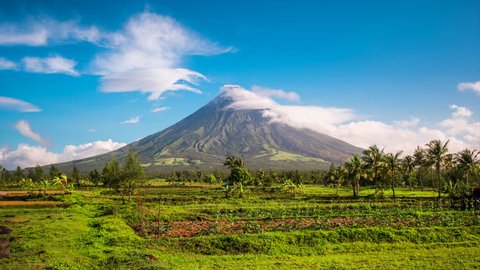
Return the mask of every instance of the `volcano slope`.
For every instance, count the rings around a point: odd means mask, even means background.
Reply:
[[[137,152],[138,157],[149,173],[179,170],[201,170],[210,171],[222,168],[226,155],[235,155],[243,158],[247,167],[251,169],[289,169],[310,170],[325,169],[332,163],[339,164],[346,160],[351,154],[361,152],[361,149],[336,138],[307,129],[300,129],[284,124],[272,121],[265,117],[262,109],[249,109],[235,110],[228,107],[234,101],[227,96],[220,94],[217,98],[184,119],[165,129],[112,152],[80,160],[64,163],[56,165],[63,171],[68,171],[75,165],[82,171],[87,171],[95,168],[100,170],[106,162],[114,158],[122,161],[131,147]]]

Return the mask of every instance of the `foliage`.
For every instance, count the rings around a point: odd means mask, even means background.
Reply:
[[[236,184],[240,186],[243,191],[243,185],[247,185],[252,182],[253,178],[251,174],[247,169],[243,167],[244,165],[243,161],[241,158],[237,158],[232,156],[228,156],[225,161],[224,165],[229,167],[230,173],[230,174],[225,183],[226,186],[231,186]]]
[[[136,189],[140,186],[144,173],[143,168],[138,160],[134,151],[130,149],[125,161],[125,162],[122,168],[119,163],[116,159],[110,160],[112,161],[106,163],[103,169],[102,174],[102,179],[105,186],[113,189],[120,194],[123,204],[125,204],[125,197],[128,196],[130,200]]]

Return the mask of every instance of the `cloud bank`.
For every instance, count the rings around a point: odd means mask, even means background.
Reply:
[[[471,117],[473,113],[467,108],[452,104],[449,108],[453,111],[450,117],[439,122],[433,127],[422,126],[419,118],[394,121],[389,123],[373,120],[362,120],[352,109],[344,108],[313,106],[283,105],[276,102],[270,97],[261,95],[237,85],[226,85],[222,87],[222,95],[232,98],[233,102],[226,108],[239,110],[258,109],[263,110],[263,116],[273,122],[286,124],[296,128],[307,128],[345,141],[357,146],[365,148],[375,144],[386,149],[386,151],[398,151],[403,150],[410,154],[418,145],[423,145],[433,139],[450,140],[449,151],[459,151],[468,148],[480,149],[480,122],[475,122]]]
[[[39,146],[30,146],[26,144],[22,144],[18,145],[17,149],[11,150],[6,147],[0,148],[0,162],[6,169],[13,169],[17,166],[21,166],[22,168],[35,166],[36,164],[41,165],[45,165],[74,160],[85,158],[109,152],[125,146],[126,143],[115,142],[110,139],[104,141],[99,140],[99,141],[78,145],[69,145],[65,146],[62,153],[49,152],[45,147]]]

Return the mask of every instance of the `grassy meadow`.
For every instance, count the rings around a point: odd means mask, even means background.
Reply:
[[[0,269],[286,269],[290,268],[315,269],[472,269],[480,267],[480,219],[478,211],[452,209],[448,198],[439,201],[432,190],[412,190],[399,188],[394,201],[386,189],[384,198],[375,198],[373,189],[362,189],[358,198],[353,198],[350,189],[337,189],[306,184],[303,192],[280,192],[274,188],[253,187],[245,190],[243,196],[226,198],[220,185],[208,184],[171,184],[161,180],[151,180],[142,187],[137,194],[124,204],[119,195],[111,190],[93,187],[77,189],[71,194],[55,191],[34,195],[22,191],[8,190],[0,198],[0,225],[12,229],[11,258],[0,260]]]

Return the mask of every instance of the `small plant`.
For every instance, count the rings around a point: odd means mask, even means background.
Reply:
[[[280,189],[282,192],[287,193],[291,193],[295,194],[300,193],[304,193],[304,188],[303,184],[300,183],[298,184],[293,183],[290,179],[287,179],[282,185]]]

